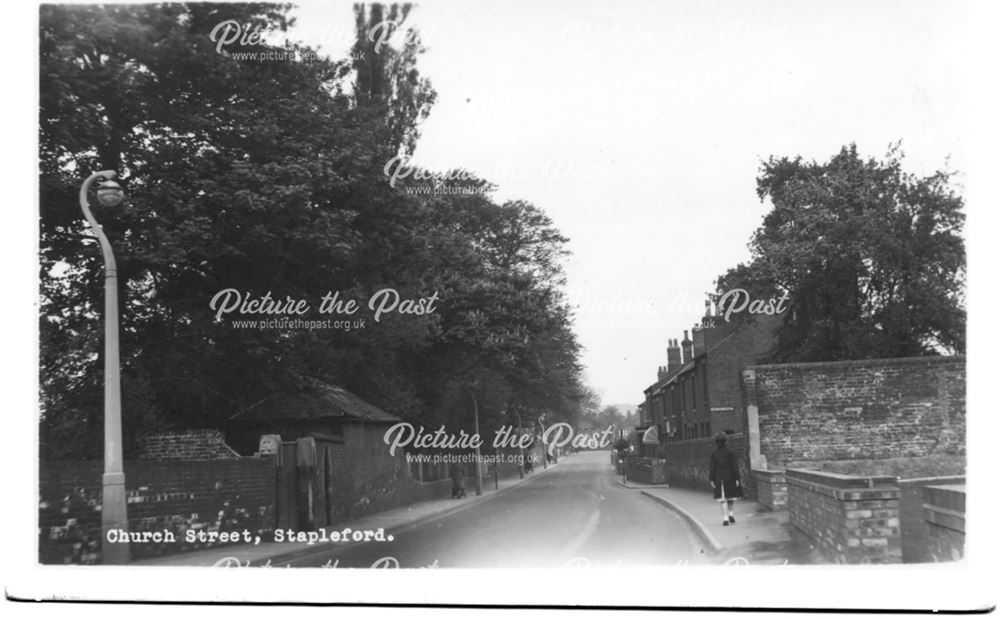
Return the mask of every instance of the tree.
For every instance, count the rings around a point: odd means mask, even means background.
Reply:
[[[894,144],[883,161],[861,159],[853,143],[823,164],[784,157],[764,161],[757,182],[758,198],[772,202],[772,208],[751,240],[752,262],[730,270],[716,282],[719,294],[737,287],[748,289],[753,297],[766,297],[788,292],[789,302],[774,358],[780,361],[811,361],[928,355],[942,352],[963,353],[965,348],[963,201],[952,183],[952,173],[941,171],[922,178],[903,171],[903,152]]]
[[[356,36],[352,54],[355,79],[353,87],[354,96],[358,104],[383,121],[397,148],[396,155],[411,156],[419,137],[418,126],[427,116],[437,97],[428,79],[421,77],[417,65],[417,59],[424,49],[420,42],[418,30],[411,28],[407,29],[401,45],[398,49],[387,43],[401,30],[414,5],[409,3],[388,5],[359,3],[354,5]]]
[[[40,124],[41,336],[42,439],[46,454],[61,454],[58,443],[77,458],[91,454],[99,442],[78,440],[97,437],[100,427],[100,346],[101,259],[90,233],[82,223],[75,194],[81,178],[94,169],[119,170],[131,195],[131,210],[98,214],[115,246],[118,259],[123,340],[123,383],[126,436],[133,437],[136,423],[167,408],[199,403],[170,398],[184,393],[183,351],[202,325],[192,325],[191,333],[178,333],[195,301],[166,303],[175,292],[198,297],[193,275],[204,272],[203,250],[212,247],[224,256],[228,248],[218,241],[232,231],[220,226],[216,237],[206,235],[212,217],[194,206],[220,203],[227,187],[205,181],[242,158],[220,147],[242,132],[251,133],[254,127],[233,127],[256,95],[266,100],[268,92],[244,90],[246,81],[267,83],[253,74],[266,68],[241,64],[216,53],[207,35],[213,24],[232,18],[250,26],[280,30],[287,25],[281,6],[258,4],[41,7],[40,11]],[[202,391],[201,406],[211,407],[219,397],[210,388]],[[227,212],[221,207],[210,214],[224,221]],[[141,350],[151,347],[158,349],[155,361]],[[210,349],[201,349],[202,356],[212,358]]]
[[[400,27],[410,7],[357,6],[359,54],[343,60],[327,60],[296,44],[253,44],[242,51],[297,53],[299,57],[264,63],[218,50],[207,34],[225,19],[278,36],[288,27],[287,4],[191,4],[157,5],[48,5],[41,8],[40,63],[41,394],[43,455],[89,459],[100,453],[101,258],[75,202],[81,176],[98,169],[118,169],[129,194],[129,209],[97,213],[115,249],[119,267],[125,435],[130,441],[161,427],[221,427],[231,416],[276,391],[305,389],[316,382],[335,383],[408,420],[468,422],[468,382],[479,382],[484,420],[499,421],[506,401],[517,400],[531,410],[571,418],[578,405],[578,348],[562,293],[561,259],[567,242],[540,209],[523,202],[496,204],[486,195],[412,195],[386,182],[385,162],[411,151],[435,94],[415,68],[420,46],[412,28],[401,47],[374,47],[367,30],[387,20]],[[440,295],[439,311],[421,316],[389,316],[364,330],[249,330],[216,320],[207,303],[224,288],[314,301],[330,290],[361,301],[381,288],[396,288],[402,296]]]

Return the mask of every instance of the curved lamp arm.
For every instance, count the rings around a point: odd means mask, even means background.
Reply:
[[[89,176],[82,184],[79,197],[80,206],[87,221],[97,236],[102,250],[105,269],[104,324],[105,337],[104,372],[104,471],[102,483],[102,508],[101,512],[102,534],[102,563],[107,564],[128,564],[130,554],[128,543],[112,543],[109,534],[112,530],[123,532],[128,530],[127,501],[123,459],[119,351],[118,298],[116,264],[110,243],[91,212],[88,201],[88,190],[97,179],[113,179],[118,175],[113,171],[99,171]]]
[[[86,219],[91,227],[95,232],[98,238],[105,264],[106,277],[116,276],[116,262],[109,242],[101,227],[94,217],[89,207],[88,196],[89,189],[94,182],[100,179],[113,179],[117,177],[116,171],[99,171],[92,174],[85,180],[80,189],[79,200],[81,208]]]

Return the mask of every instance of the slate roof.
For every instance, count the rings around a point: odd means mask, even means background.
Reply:
[[[332,419],[346,421],[394,424],[403,420],[365,401],[356,395],[341,387],[328,384],[316,384],[308,388],[295,392],[283,392],[275,393],[245,410],[232,416],[232,420],[296,420],[300,421],[317,420],[328,421]]]

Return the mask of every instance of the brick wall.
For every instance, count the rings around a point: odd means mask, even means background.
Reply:
[[[956,356],[757,366],[751,367],[755,379],[753,388],[744,387],[744,403],[758,406],[761,451],[768,469],[812,467],[816,462],[858,459],[920,458],[941,455],[961,455],[965,453],[965,358]]]
[[[137,456],[138,460],[197,460],[230,459],[238,458],[241,456],[226,444],[223,434],[216,430],[189,430],[185,431],[161,433],[144,439],[140,442]]]
[[[201,543],[185,543],[184,534],[187,530],[226,531],[249,529],[253,534],[264,534],[273,528],[273,509],[275,501],[275,467],[272,459],[241,459],[237,460],[173,461],[131,461],[125,463],[129,531],[170,531],[176,536],[176,542],[131,544],[132,558],[149,557],[208,546]],[[40,468],[39,539],[39,561],[46,564],[99,563],[101,543],[100,507],[101,503],[103,462],[76,462],[43,463]]]
[[[757,502],[768,510],[775,511],[787,510],[788,505],[788,488],[786,479],[783,471],[759,470],[754,469],[753,473],[756,490]]]
[[[337,518],[354,518],[397,507],[436,496],[447,486],[450,495],[450,486],[437,484],[422,484],[410,475],[409,468],[403,455],[390,456],[383,438],[387,426],[377,425],[347,424],[344,429],[343,457],[335,466],[334,504]]]
[[[924,504],[924,516],[928,526],[928,536],[930,556],[934,562],[955,561],[963,559],[965,543],[965,484],[947,485],[927,486],[923,488]]]
[[[899,505],[900,491],[895,478],[850,476],[805,470],[790,469],[785,472],[788,488],[789,519],[791,524],[812,539],[821,553],[832,562],[849,564],[864,563],[900,563],[902,559],[900,538]]]
[[[713,437],[681,441],[667,442],[665,446],[666,473],[669,484],[712,491],[709,479],[709,457],[716,447]],[[741,483],[744,487],[744,493],[749,497],[755,497],[755,487],[749,466],[746,442],[742,434],[728,435],[727,445],[736,455],[740,467]]]

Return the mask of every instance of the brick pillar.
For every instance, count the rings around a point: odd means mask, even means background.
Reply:
[[[767,461],[761,452],[759,422],[756,389],[756,374],[754,370],[749,369],[742,372],[743,389],[746,409],[745,414],[746,430],[748,445],[748,451],[751,469],[767,470]]]
[[[819,471],[788,469],[785,473],[788,489],[788,500],[790,523],[811,538],[823,554],[836,563],[854,564],[861,563],[901,563],[899,512],[900,487],[896,478],[879,476],[848,476]]]
[[[760,470],[756,469],[752,472],[756,485],[757,502],[770,511],[782,511],[788,509],[788,486],[783,471]]]

